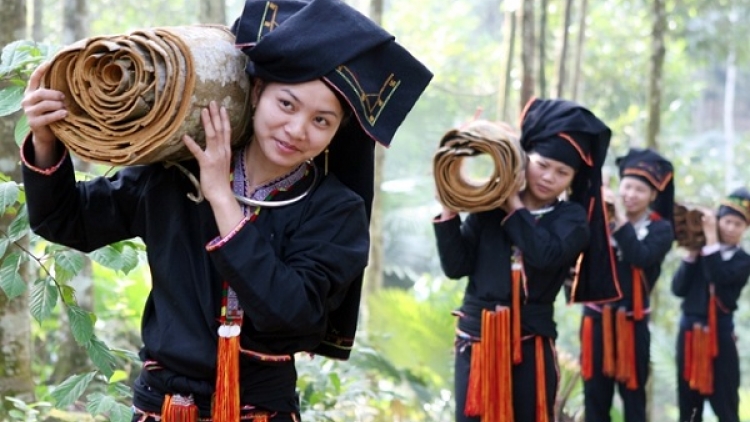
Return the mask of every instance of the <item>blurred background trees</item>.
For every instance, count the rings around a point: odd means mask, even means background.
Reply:
[[[358,421],[452,421],[452,349],[454,321],[449,312],[458,306],[465,280],[449,280],[441,275],[430,222],[439,209],[434,197],[431,158],[444,132],[477,116],[516,124],[521,107],[531,96],[575,98],[608,122],[614,133],[606,171],[615,176],[614,158],[632,146],[657,148],[675,162],[678,200],[714,207],[728,191],[750,181],[750,100],[749,44],[742,24],[750,18],[750,0],[465,0],[460,2],[351,0],[351,4],[381,23],[436,74],[434,80],[397,135],[388,152],[378,146],[378,193],[373,214],[373,246],[364,299],[364,314],[355,354],[349,363],[299,357],[300,385],[305,420]],[[111,420],[127,420],[127,386],[139,369],[134,353],[139,348],[139,317],[149,283],[137,241],[85,256],[49,245],[29,233],[23,214],[23,191],[19,178],[17,142],[26,131],[17,107],[28,71],[52,50],[84,37],[125,32],[144,27],[201,23],[231,23],[244,6],[242,0],[145,0],[135,3],[106,0],[0,0],[0,46],[5,46],[0,69],[0,172],[7,176],[0,185],[0,204],[6,213],[0,223],[0,393],[0,420],[43,420],[55,413],[47,402],[65,410]],[[669,282],[683,252],[675,248],[669,255],[655,293],[656,308],[652,316],[652,350],[651,421],[676,420],[674,350],[678,303],[669,291]],[[562,379],[559,421],[575,420],[581,413],[580,385],[577,375],[579,309],[560,300],[557,312]],[[750,420],[750,360],[747,321],[750,315],[746,290],[735,318],[743,372],[741,420]],[[79,170],[97,175],[112,170],[79,162]]]

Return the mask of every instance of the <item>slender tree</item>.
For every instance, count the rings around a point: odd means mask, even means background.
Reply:
[[[70,44],[77,40],[84,38],[88,35],[88,7],[87,0],[63,0],[63,26],[62,41],[65,45]]]
[[[370,226],[370,247],[369,262],[365,272],[363,295],[363,306],[362,315],[365,324],[367,321],[367,305],[369,298],[383,287],[383,263],[384,259],[383,242],[383,223],[384,217],[381,185],[384,179],[385,149],[382,145],[375,144],[374,183],[374,195],[372,207]],[[382,25],[384,0],[370,0],[369,16],[375,22]]]
[[[569,30],[571,18],[571,12],[573,0],[565,0],[563,26],[561,29],[561,45],[558,59],[557,78],[557,83],[555,91],[555,97],[560,98],[564,96],[564,87],[565,87],[567,68],[566,70],[569,40]]]
[[[587,0],[581,0],[578,18],[578,31],[574,61],[574,66],[572,78],[571,98],[576,101],[580,94],[581,72],[584,48],[586,27]]]
[[[13,407],[5,398],[15,396],[27,401],[33,401],[33,382],[31,370],[31,338],[28,294],[23,294],[11,300],[0,289],[0,352],[0,420],[7,420],[8,410]],[[26,37],[26,2],[22,0],[0,0],[0,46],[4,46],[12,42]],[[18,157],[18,148],[14,141],[14,127],[18,114],[0,118],[0,157]],[[14,180],[20,181],[20,169],[15,160],[7,159],[0,170]],[[0,233],[6,233],[11,216],[3,216],[0,220]],[[26,267],[21,267],[22,272],[26,272]]]
[[[504,10],[503,37],[503,74],[500,80],[499,99],[498,113],[499,113],[498,119],[502,121],[508,121],[509,113],[508,106],[510,103],[509,99],[510,95],[511,77],[515,54],[516,26],[517,14],[516,9],[506,6]],[[502,5],[507,5],[508,1],[502,1]]]
[[[200,0],[199,22],[204,23],[225,24],[227,23],[226,14],[226,7],[225,0]]]
[[[662,87],[663,68],[666,51],[664,43],[667,29],[666,22],[665,0],[653,0],[652,7],[653,18],[649,80],[648,103],[648,123],[646,135],[647,147],[657,150],[659,149],[658,140],[660,130]],[[650,421],[654,406],[654,381],[652,376],[646,385],[647,405],[647,416]],[[656,290],[651,293],[651,301],[652,309],[658,309],[660,300],[660,293]],[[653,365],[649,362],[649,371],[653,374]]]
[[[734,120],[736,87],[737,83],[737,71],[736,54],[733,48],[730,48],[726,62],[726,73],[724,91],[723,128],[725,142],[724,157],[725,163],[733,163],[734,159],[736,138]],[[727,193],[735,187],[736,170],[734,165],[727,165],[725,168],[725,184],[724,188]]]
[[[541,0],[540,15],[539,44],[539,61],[538,65],[539,79],[539,92],[543,95],[547,96],[546,67],[546,46],[547,36],[548,10],[548,0]]]
[[[39,42],[43,41],[44,33],[44,0],[33,0],[32,3],[33,10],[32,23],[32,40]]]
[[[519,14],[521,37],[521,57],[522,75],[520,99],[521,110],[534,95],[534,60],[535,54],[534,52],[536,44],[535,37],[534,12],[534,0],[522,0],[521,8]]]
[[[646,140],[647,146],[654,149],[658,149],[658,138],[660,127],[663,69],[666,52],[665,43],[665,39],[667,28],[666,21],[665,0],[652,0],[652,14],[653,20],[651,36],[651,49],[649,79],[648,104],[648,123],[646,135]]]

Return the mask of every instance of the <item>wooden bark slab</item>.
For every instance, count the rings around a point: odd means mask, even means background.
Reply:
[[[245,72],[246,56],[234,46],[234,37],[227,27],[216,25],[194,25],[189,26],[140,29],[124,35],[93,37],[76,42],[59,52],[53,59],[44,81],[45,86],[64,92],[69,113],[65,119],[52,125],[52,130],[69,149],[83,160],[116,165],[129,165],[182,160],[192,157],[180,138],[188,133],[202,146],[205,141],[199,112],[213,99],[228,109],[231,122],[234,146],[244,141],[250,133],[250,81]]]
[[[673,219],[675,234],[675,239],[678,245],[686,248],[690,250],[695,250],[699,249],[705,245],[705,235],[703,231],[702,220],[703,213],[700,207],[675,202],[674,206]]]

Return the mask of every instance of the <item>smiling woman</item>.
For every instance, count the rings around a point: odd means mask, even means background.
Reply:
[[[294,354],[303,351],[341,359],[349,358],[357,325],[362,276],[369,252],[369,216],[372,199],[374,142],[388,144],[433,75],[380,27],[340,0],[250,0],[232,28],[236,45],[248,59],[244,69],[253,82],[250,98],[252,134],[234,148],[235,128],[229,107],[219,97],[200,110],[201,132],[180,137],[192,157],[176,166],[158,163],[124,168],[113,176],[76,183],[70,155],[49,126],[66,120],[72,111],[66,108],[66,94],[42,85],[50,65],[43,65],[32,75],[23,103],[32,133],[21,147],[29,218],[33,230],[49,240],[87,251],[124,239],[141,236],[146,246],[153,283],[142,317],[143,369],[134,385],[134,421],[295,421],[299,420]],[[193,190],[197,182],[201,195],[185,195]]]
[[[661,273],[661,264],[672,245],[674,237],[672,218],[674,203],[673,167],[671,162],[653,150],[633,148],[625,155],[616,159],[619,169],[620,180],[617,198],[613,198],[615,212],[610,225],[611,247],[616,256],[616,267],[622,295],[617,301],[600,304],[588,304],[584,307],[581,331],[581,357],[585,399],[586,421],[608,421],[615,388],[619,393],[623,402],[625,419],[629,421],[646,421],[646,384],[649,378],[650,342],[649,316],[651,311],[649,297]]]
[[[251,189],[289,172],[300,163],[316,157],[327,148],[341,124],[344,117],[343,106],[328,86],[319,80],[292,85],[271,82],[266,84],[257,81],[252,96],[252,103],[255,111],[254,140],[246,146],[245,159],[260,165],[246,167],[246,180]]]

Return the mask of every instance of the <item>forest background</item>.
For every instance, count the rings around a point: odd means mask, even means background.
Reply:
[[[521,106],[530,96],[575,99],[591,109],[613,128],[613,138],[605,171],[615,176],[614,158],[632,147],[654,147],[674,161],[677,200],[714,207],[729,190],[750,183],[750,73],[746,23],[750,14],[750,0],[464,0],[459,2],[358,0],[350,3],[385,27],[436,74],[434,79],[387,151],[378,147],[377,194],[372,224],[373,244],[363,300],[363,317],[353,358],[346,363],[300,355],[298,361],[303,417],[309,421],[452,421],[452,346],[455,321],[449,312],[459,305],[465,280],[448,280],[441,274],[430,221],[438,211],[432,174],[432,156],[443,133],[477,115],[516,124]],[[44,242],[29,232],[18,163],[18,142],[27,128],[17,108],[29,70],[60,47],[89,36],[124,33],[137,28],[200,23],[230,23],[242,11],[242,0],[143,0],[137,3],[106,0],[0,0],[0,117],[0,213],[0,421],[71,420],[129,421],[129,383],[138,372],[139,318],[150,285],[139,241],[120,243],[86,255]],[[684,251],[675,247],[667,257],[654,296],[652,318],[652,378],[648,389],[651,421],[676,420],[674,342],[680,303],[669,292],[670,279]],[[566,305],[561,296],[556,312],[562,382],[557,421],[581,420],[581,398],[577,364],[579,307]],[[742,368],[741,419],[750,422],[750,307],[746,288],[735,317]],[[81,178],[113,170],[78,162]],[[623,420],[616,403],[613,420]],[[705,421],[713,420],[708,405]]]

